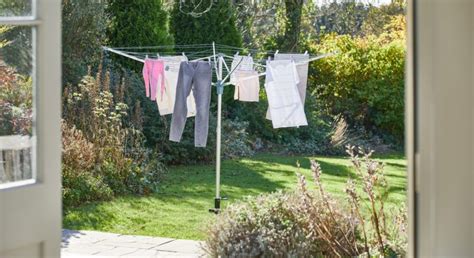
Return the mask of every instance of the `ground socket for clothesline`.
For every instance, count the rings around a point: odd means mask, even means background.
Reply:
[[[227,198],[225,197],[218,197],[220,198],[215,198],[215,207],[210,209],[209,208],[209,212],[211,212],[215,214],[219,214],[221,209],[221,201],[223,200],[227,200]]]

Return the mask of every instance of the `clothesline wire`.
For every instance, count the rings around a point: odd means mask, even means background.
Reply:
[[[213,70],[217,71],[216,66],[217,65],[216,60],[217,55],[224,60],[226,71],[222,71],[225,72],[225,79],[227,79],[232,72],[227,66],[225,62],[225,58],[230,59],[234,62],[235,57],[228,55],[222,54],[218,54],[214,52],[215,48],[207,48],[206,50],[184,54],[188,57],[192,57],[194,59],[188,61],[192,61],[203,60],[207,59],[208,61],[213,63]],[[146,57],[148,52],[136,52],[120,50],[108,47],[103,47],[104,51],[111,51],[117,54],[143,62]],[[322,58],[336,54],[337,53],[330,53],[312,57],[308,55],[309,57],[308,61],[303,62],[310,62]],[[260,59],[258,60],[253,60],[255,65],[258,67],[263,68],[266,66],[258,63],[262,62],[262,63],[268,59]],[[226,46],[228,45],[221,45],[228,48],[235,48],[237,47]],[[258,74],[259,77],[265,74],[265,72]],[[167,53],[171,53],[176,54],[176,51],[171,51]],[[239,59],[238,67],[243,59]],[[226,82],[223,86],[227,86],[230,82]],[[219,49],[219,45],[217,45],[217,50],[222,50],[222,48]],[[154,55],[160,53],[151,53]],[[213,79],[215,76],[213,72]],[[185,46],[191,46],[190,44]],[[142,46],[137,48],[143,48]],[[236,48],[239,49],[244,49],[242,48]],[[155,47],[160,47],[159,45]],[[162,52],[163,54],[167,52]],[[128,49],[132,49],[131,47]]]
[[[201,48],[208,47],[212,47],[212,44],[194,44],[188,45],[190,44],[186,45],[169,45],[149,46],[143,46],[123,47],[110,47],[110,48],[119,50],[132,49],[153,49],[180,48],[196,48],[203,47]]]
[[[120,52],[128,54],[139,58],[144,59],[148,56],[151,58],[160,56],[161,57],[176,55],[181,55],[182,53],[181,51],[177,51],[155,52],[140,52],[124,51],[120,50]],[[205,50],[201,51],[193,52],[184,54],[188,57],[199,58],[209,57],[212,56],[212,51],[208,50]],[[263,59],[254,59],[254,63],[258,66],[263,66],[267,59],[265,58],[261,58]],[[232,56],[223,54],[223,58],[224,58],[230,61],[234,59],[236,57]]]
[[[183,45],[170,45],[150,46],[146,46],[124,47],[110,47],[110,48],[118,50],[138,50],[145,49],[143,50],[162,49],[188,49],[207,48],[211,48],[213,44],[187,44]],[[216,48],[220,50],[226,50],[238,52],[246,52],[266,54],[272,54],[276,53],[276,51],[264,50],[252,48],[240,47],[233,46],[221,44],[215,44]]]

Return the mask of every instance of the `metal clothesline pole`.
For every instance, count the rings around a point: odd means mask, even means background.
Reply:
[[[219,213],[221,208],[221,201],[222,199],[220,195],[220,183],[221,161],[221,131],[222,109],[222,105],[223,83],[222,79],[223,65],[223,58],[219,53],[217,61],[214,62],[216,70],[217,80],[216,84],[217,98],[217,117],[216,140],[216,192],[215,197],[214,208],[208,210],[211,212]],[[213,46],[214,60],[216,60],[216,51],[215,44],[213,41]]]

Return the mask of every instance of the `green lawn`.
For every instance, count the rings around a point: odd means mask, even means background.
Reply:
[[[214,165],[196,165],[171,167],[160,192],[148,197],[127,196],[118,198],[109,202],[89,204],[66,212],[64,219],[64,227],[71,229],[96,230],[127,234],[158,236],[185,239],[204,239],[203,225],[215,216],[207,211],[213,207],[213,200],[215,192],[215,182]],[[238,200],[245,196],[275,191],[279,189],[294,189],[297,181],[295,174],[297,160],[301,163],[300,171],[309,179],[311,175],[309,168],[309,157],[299,156],[279,156],[267,154],[262,154],[254,157],[237,160],[225,160],[222,165],[222,195],[229,198],[228,203]],[[335,197],[342,198],[346,180],[353,172],[349,162],[346,158],[336,157],[315,157],[321,164],[323,171],[322,181],[328,191]],[[390,186],[389,207],[400,206],[405,202],[406,176],[406,161],[402,155],[393,155],[389,156],[381,156],[380,160],[386,164],[385,171]]]

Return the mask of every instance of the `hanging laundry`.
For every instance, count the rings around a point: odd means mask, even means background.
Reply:
[[[307,121],[302,103],[297,86],[299,79],[296,67],[295,62],[288,60],[275,60],[273,61],[267,61],[267,64],[265,88],[269,103],[269,112],[272,122],[273,128],[294,127],[307,125]]]
[[[259,102],[259,89],[260,91],[258,73],[255,71],[253,58],[250,56],[243,56],[235,55],[232,63],[231,71],[235,71],[230,75],[230,83],[235,85],[234,99],[242,101],[251,102]]]
[[[163,93],[165,89],[164,74],[164,64],[162,60],[145,58],[144,62],[144,66],[142,72],[144,79],[145,84],[146,96],[152,100],[156,100],[158,84],[160,84],[161,92]],[[162,98],[162,93],[161,96]]]
[[[163,61],[164,65],[165,91],[161,97],[162,92],[157,92],[156,100],[159,112],[161,116],[172,114],[174,109],[176,94],[176,90],[178,79],[179,70],[181,62],[188,61],[185,56],[179,55],[181,56],[166,56],[158,58]],[[187,106],[188,108],[187,117],[195,116],[196,110],[194,97],[191,93],[187,98]]]
[[[308,54],[283,54],[278,53],[274,55],[274,60],[291,60],[295,62],[296,64],[296,68],[298,73],[299,81],[298,86],[299,94],[300,94],[303,105],[304,105],[305,101],[306,92],[308,76],[309,56]]]
[[[295,62],[297,71],[298,72],[299,82],[297,85],[300,96],[302,101],[303,107],[304,108],[305,99],[307,86],[309,58],[309,54],[296,54],[290,53],[286,54],[284,53],[282,54],[278,53],[274,55],[274,60],[291,60]],[[270,114],[268,109],[265,118],[271,120]]]
[[[231,71],[254,71],[254,62],[252,57],[248,56],[234,55],[234,57],[231,66]],[[230,77],[230,83],[235,85],[236,81],[236,73],[232,73]]]
[[[260,89],[259,84],[259,76],[257,71],[244,71],[238,70],[234,72],[235,74],[234,84],[235,86],[234,99],[246,102],[259,102],[259,93]]]
[[[186,116],[188,108],[186,98],[190,95],[191,89],[195,99],[196,107],[194,141],[196,147],[205,147],[207,142],[209,123],[209,114],[211,94],[211,85],[212,73],[210,63],[203,61],[199,61],[195,62],[181,62],[179,72],[176,93],[176,98],[172,117],[169,140],[176,142],[180,142],[186,121]]]

